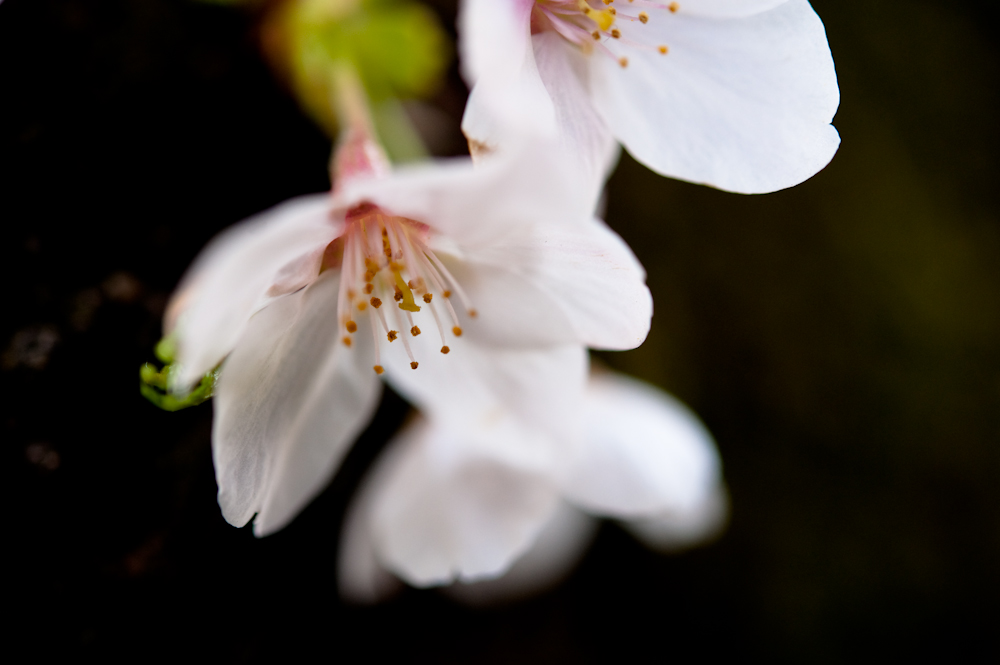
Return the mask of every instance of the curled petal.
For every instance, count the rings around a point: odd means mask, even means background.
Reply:
[[[257,513],[253,531],[260,537],[283,528],[329,481],[354,438],[368,422],[377,404],[381,386],[370,366],[370,350],[365,348],[363,336],[351,349],[340,343],[336,319],[338,281],[336,271],[328,271],[309,287],[276,299],[252,318],[237,347],[223,365],[216,391],[213,431],[213,451],[221,510],[229,523],[242,527]]]
[[[323,249],[341,232],[341,224],[332,221],[329,215],[329,195],[319,194],[294,199],[262,213],[223,232],[208,245],[189,270],[171,299],[164,322],[164,331],[176,334],[180,369],[174,389],[186,389],[219,363],[235,346],[243,333],[251,316],[277,297],[302,288],[318,275]]]
[[[631,49],[626,69],[609,57],[591,57],[593,102],[616,136],[636,159],[662,174],[741,193],[762,193],[793,186],[814,175],[829,162],[839,145],[839,135],[830,124],[839,104],[839,92],[833,63],[822,22],[806,0],[789,0],[773,9],[747,17],[724,20],[663,12],[644,25],[622,25],[623,39],[669,46],[669,54]]]
[[[592,377],[582,415],[585,422],[583,444],[570,464],[572,468],[565,486],[567,497],[588,511],[616,517],[649,517],[693,511],[705,502],[720,485],[720,461],[710,434],[691,412],[673,398],[649,385],[617,375],[608,374]]]

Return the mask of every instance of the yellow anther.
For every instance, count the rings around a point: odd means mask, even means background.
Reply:
[[[417,336],[421,334],[421,332],[418,326],[413,326],[410,331],[412,336]]]
[[[401,291],[397,288],[396,287],[394,294],[394,298],[397,302],[402,300],[403,296],[402,291]]]
[[[607,10],[596,10],[590,7],[586,0],[577,0],[577,6],[582,13],[596,23],[599,30],[604,31],[608,30],[614,22],[614,15]]]
[[[673,13],[676,13],[679,9],[679,3],[675,2],[671,2],[668,6],[669,11]]]
[[[387,334],[387,338],[390,343],[392,342],[396,339],[398,335],[397,331],[393,330],[389,330]]]
[[[384,368],[380,365],[375,365],[373,368],[376,374],[379,375],[383,374],[384,370]]]
[[[612,38],[613,38],[617,39],[621,37],[621,32],[617,29],[613,29],[610,34],[611,34]]]
[[[620,57],[618,61],[619,65],[623,68],[626,68],[628,64],[628,59],[625,57]]]
[[[410,363],[411,369],[415,370],[416,369],[418,368],[418,362],[414,361]]]
[[[450,348],[446,345],[442,346],[440,352],[443,354],[447,354],[450,352]]]
[[[599,31],[596,30],[590,34],[592,36],[594,40],[600,40],[601,36],[601,35]]]
[[[370,258],[365,258],[364,260],[365,266],[367,270],[373,273],[377,273],[380,269],[379,265],[375,261]]]
[[[617,13],[615,8],[613,7],[611,7],[607,10],[614,16],[616,16]]]
[[[371,305],[375,308],[377,309],[381,306],[382,302],[379,298],[375,297],[372,297],[370,301]]]
[[[371,294],[374,289],[374,285],[370,283],[367,283],[365,287],[365,293],[367,294]]]
[[[357,304],[357,307],[358,311],[364,311],[367,307],[367,303],[363,301],[362,301]]]
[[[451,296],[451,291],[449,290],[444,290],[443,292],[443,296],[446,298],[450,298]]]
[[[644,24],[648,22],[649,18],[648,14],[645,12],[640,12],[638,15],[640,22]]]
[[[462,329],[458,326],[454,326],[452,330],[454,336],[458,337],[462,336]]]
[[[413,298],[413,294],[410,288],[403,280],[399,272],[394,270],[393,275],[397,287],[399,292],[402,296],[401,301],[398,306],[405,311],[416,312],[420,311],[420,306],[416,305]]]
[[[660,45],[658,48],[658,52],[662,55],[666,55],[667,54],[669,49],[666,45]]]
[[[423,295],[423,299],[425,303],[431,303],[433,297],[433,293],[426,293],[424,294]]]
[[[364,276],[364,280],[367,282],[371,282],[374,278],[376,273],[370,270],[369,270],[365,272]]]
[[[470,318],[474,318],[478,317],[478,311],[475,309],[471,309],[467,311]]]
[[[357,331],[357,323],[352,320],[346,321],[346,328],[349,333],[353,333]]]
[[[351,338],[346,336],[342,338],[342,341],[344,345],[350,347],[352,342]]]

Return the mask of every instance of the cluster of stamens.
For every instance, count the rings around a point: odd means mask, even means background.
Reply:
[[[652,50],[666,56],[669,50],[665,44],[649,45],[625,38],[619,29],[614,27],[616,20],[647,24],[650,15],[645,11],[632,12],[632,8],[661,9],[676,13],[680,7],[676,1],[666,4],[644,0],[627,0],[629,8],[621,12],[614,6],[615,0],[536,0],[532,13],[532,32],[553,30],[588,53],[595,46],[599,51],[616,60],[621,67],[628,67],[628,57],[615,55],[605,43],[609,38],[641,50]]]
[[[427,245],[428,227],[420,222],[401,217],[388,215],[374,206],[364,204],[348,213],[346,231],[327,251],[336,254],[329,263],[341,263],[341,278],[338,302],[338,323],[346,333],[341,342],[350,348],[352,337],[358,330],[358,319],[368,316],[375,344],[375,372],[380,375],[384,371],[380,359],[380,338],[383,334],[389,343],[401,340],[413,370],[418,366],[406,334],[398,331],[407,329],[410,337],[421,335],[421,329],[414,321],[414,314],[428,308],[441,338],[441,354],[449,354],[444,322],[450,319],[452,336],[460,337],[463,332],[451,300],[454,293],[470,317],[477,316],[463,290],[442,262]],[[443,314],[438,312],[439,305],[445,310]]]

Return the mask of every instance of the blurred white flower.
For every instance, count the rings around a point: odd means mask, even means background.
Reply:
[[[583,427],[565,432],[544,432],[520,421],[515,413],[497,414],[492,421],[455,428],[450,420],[429,417],[416,420],[391,443],[363,483],[344,523],[339,566],[340,591],[346,598],[361,602],[379,601],[393,589],[395,576],[417,587],[458,583],[449,592],[474,603],[528,594],[560,579],[582,554],[595,530],[591,515],[618,518],[645,543],[666,551],[692,545],[714,536],[724,526],[728,507],[719,458],[710,434],[690,411],[660,390],[616,374],[595,374],[573,417]]]
[[[769,192],[796,185],[822,169],[837,151],[840,139],[831,122],[839,104],[839,89],[824,27],[807,0],[682,0],[676,3],[641,0],[463,0],[459,22],[463,72],[473,88],[462,125],[474,150],[496,148],[529,125],[541,125],[558,132],[593,179],[600,179],[614,159],[616,139],[639,161],[660,174],[743,193]]]
[[[254,518],[254,533],[264,536],[283,527],[325,486],[351,443],[375,412],[382,375],[417,406],[454,427],[507,410],[538,414],[537,426],[544,432],[585,389],[585,346],[615,349],[637,347],[647,334],[652,308],[642,268],[623,241],[590,213],[589,197],[543,146],[526,146],[475,168],[465,159],[390,172],[378,146],[357,132],[337,151],[334,192],[291,200],[219,235],[201,255],[170,302],[165,327],[176,341],[178,366],[173,389],[184,390],[225,358],[216,388],[213,451],[222,515],[238,527]]]

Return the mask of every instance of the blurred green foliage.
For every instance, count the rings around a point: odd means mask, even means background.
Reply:
[[[400,99],[425,97],[439,86],[451,58],[452,46],[437,17],[427,6],[406,0],[292,0],[280,6],[265,23],[265,38],[268,51],[281,69],[287,72],[299,102],[331,137],[337,132],[335,71],[346,64],[355,70],[375,108],[389,107],[385,121],[380,122],[380,112],[375,114],[376,124],[389,141],[390,153],[394,145],[409,142],[401,151],[413,151],[414,134],[400,136],[399,123],[407,122],[393,108]]]

